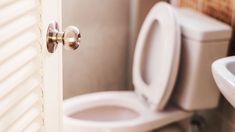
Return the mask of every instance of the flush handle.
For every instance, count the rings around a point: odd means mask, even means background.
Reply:
[[[81,35],[78,28],[74,26],[70,26],[65,29],[64,32],[60,31],[59,27],[57,22],[51,22],[48,27],[47,34],[47,46],[48,52],[53,53],[54,53],[58,45],[59,44],[63,44],[63,47],[68,50],[74,50],[78,48],[80,44],[81,40]]]

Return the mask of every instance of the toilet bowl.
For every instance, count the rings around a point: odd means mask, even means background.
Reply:
[[[137,94],[131,91],[117,91],[113,92],[102,92],[91,94],[84,95],[75,97],[65,101],[64,106],[66,108],[64,112],[65,115],[64,120],[64,126],[65,132],[118,132],[143,132],[151,130],[168,124],[177,121],[187,118],[191,116],[191,112],[185,112],[174,106],[170,106],[170,107],[161,112],[152,111],[146,102],[140,98],[139,98]]]
[[[147,16],[140,31],[135,50],[133,68],[133,77],[134,91],[121,91],[99,92],[74,97],[64,101],[64,131],[67,132],[145,132],[191,117],[194,111],[200,109],[207,109],[217,107],[219,95],[212,81],[209,81],[205,84],[206,88],[198,88],[198,90],[189,83],[180,83],[185,81],[175,82],[180,78],[191,78],[193,82],[199,83],[199,79],[193,80],[199,76],[203,76],[211,73],[208,71],[200,71],[191,73],[183,70],[183,74],[178,74],[180,62],[181,54],[188,51],[186,44],[191,44],[192,38],[189,43],[185,43],[186,38],[183,38],[183,42],[181,42],[180,22],[176,19],[178,17],[174,8],[164,2],[160,2],[155,5]],[[220,56],[226,55],[225,51],[227,50],[228,42],[223,42],[217,44],[206,43],[202,46],[203,38],[194,41],[199,45],[196,49],[205,49],[204,46],[212,46],[221,50],[217,54],[213,54],[210,61],[206,62],[202,65],[210,68],[210,62],[214,59]],[[204,57],[212,54],[208,53],[202,54],[205,56],[196,54],[203,52],[200,50],[194,53],[194,56],[190,56],[183,60],[190,63],[185,64],[184,69],[191,69],[192,71],[196,71],[201,68],[202,68],[200,64],[195,64],[194,58],[199,58],[200,61],[204,61]],[[219,30],[215,30],[212,35],[222,31],[228,34],[225,40],[229,40],[229,28],[225,25],[221,23],[203,16],[203,20],[206,19],[205,23],[209,23],[214,22],[215,26],[212,28],[208,28],[209,31],[219,27]],[[183,32],[187,32],[190,31],[200,35],[202,34],[208,36],[210,32],[204,32],[204,30],[200,30],[192,31],[195,27],[184,24],[187,27],[183,27]],[[206,98],[207,97],[213,98],[215,100],[208,102],[197,102],[202,98]],[[203,28],[201,21],[199,22],[197,29]],[[208,96],[199,92],[207,91]],[[179,97],[185,97],[185,99],[176,99]],[[188,12],[197,13],[187,10],[183,12]],[[209,80],[214,78],[208,76]],[[187,19],[189,15],[185,15]],[[212,40],[217,42],[217,40],[213,39]],[[198,20],[201,20],[199,16]],[[196,96],[199,98],[194,98]]]
[[[187,117],[191,115],[191,113],[185,112],[176,107],[172,107],[168,109],[164,109],[172,91],[175,83],[179,64],[181,42],[180,41],[180,28],[175,17],[175,13],[171,6],[165,3],[159,3],[151,10],[144,23],[138,38],[136,48],[133,69],[133,74],[135,87],[135,91],[123,92],[124,91],[96,93],[80,96],[65,101],[64,111],[65,113],[65,131],[72,131],[78,129],[85,132],[101,132],[105,131],[120,132],[135,132],[139,131],[144,132]],[[164,110],[164,111],[159,112],[156,110]]]

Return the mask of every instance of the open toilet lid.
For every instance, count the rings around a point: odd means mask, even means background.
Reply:
[[[151,106],[152,109],[157,110],[163,110],[167,103],[170,98],[172,92],[175,85],[176,80],[178,71],[180,58],[181,40],[180,27],[176,19],[176,15],[175,11],[172,6],[164,2],[159,2],[151,9],[144,22],[140,31],[137,42],[134,56],[133,71],[133,81],[135,88],[135,92],[139,95],[143,96]]]

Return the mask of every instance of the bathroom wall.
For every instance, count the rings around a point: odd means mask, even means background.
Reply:
[[[82,37],[82,41],[81,45],[79,49],[75,51],[68,51],[64,50],[63,54],[64,74],[64,98],[66,98],[77,95],[90,92],[109,90],[117,90],[126,89],[127,83],[128,48],[129,40],[129,24],[130,0],[63,0],[62,6],[63,12],[63,28],[69,25],[75,25],[79,27],[81,31]]]
[[[64,51],[63,61],[64,63],[64,98],[66,98],[85,93],[98,91],[111,90],[120,90],[129,88],[133,88],[131,78],[131,72],[133,53],[137,36],[141,25],[148,11],[158,0],[80,0],[63,0],[63,28],[69,25],[75,25],[79,27],[82,33],[82,44],[77,51]],[[229,24],[235,28],[235,0],[171,0],[181,7],[189,7],[207,14]],[[224,132],[235,131],[235,111],[223,97],[218,109],[202,113],[205,116],[209,123],[210,132],[221,132],[223,130]],[[229,55],[235,55],[235,33],[230,45]]]
[[[68,51],[64,50],[63,56],[64,74],[64,98],[66,98],[85,93],[108,90],[120,90],[132,88],[131,72],[132,70],[132,60],[135,43],[140,27],[146,15],[151,7],[160,0],[83,0],[63,0],[62,6],[63,12],[63,28],[69,25],[75,25],[80,28],[82,35],[82,43],[79,49],[75,51]]]
[[[230,25],[233,27],[233,35],[228,53],[228,55],[235,55],[235,0],[178,0],[178,6],[183,7],[188,7],[204,13]],[[234,132],[235,130],[235,110],[222,96],[220,103],[219,108],[215,110],[212,110],[204,113],[202,114],[206,117],[206,121],[207,119],[209,127],[207,128],[211,130],[206,130],[206,132]]]

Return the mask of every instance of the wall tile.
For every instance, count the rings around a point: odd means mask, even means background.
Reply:
[[[233,6],[232,11],[233,9],[232,18],[232,25],[235,26],[235,0],[233,0]]]
[[[180,0],[179,4],[180,3],[179,5],[182,7],[187,7],[192,8],[198,10],[199,8],[197,2],[198,4],[200,0]]]
[[[231,24],[232,20],[232,13],[233,7],[232,0],[203,0],[202,3],[202,9],[200,9],[200,11],[222,21],[226,23]]]
[[[226,23],[230,24],[232,23],[232,19],[233,5],[234,0],[180,0],[180,2],[179,2],[181,7],[188,7],[194,9],[195,9],[209,15]]]

